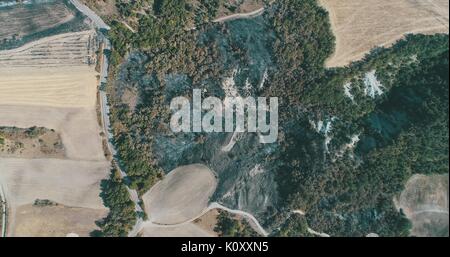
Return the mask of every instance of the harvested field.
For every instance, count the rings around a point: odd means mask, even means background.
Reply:
[[[145,225],[140,234],[144,237],[210,237],[215,235],[205,230],[199,226],[192,223],[187,223],[179,226],[173,227],[161,227],[150,225],[152,224]]]
[[[95,64],[95,47],[96,43],[95,32],[91,30],[88,31],[66,33],[44,38],[27,44],[15,49],[0,51],[0,67],[35,67],[42,68],[80,65],[87,64]]]
[[[59,134],[52,130],[41,127],[34,127],[25,129],[12,127],[0,127],[0,157],[38,158],[42,157],[53,158],[62,158],[65,156],[62,142]]]
[[[61,1],[55,1],[55,2],[31,4],[19,4],[9,7],[0,7],[0,24],[8,24],[8,26],[0,26],[0,42],[6,39],[11,39],[14,37],[18,39],[31,34],[46,30],[67,22],[74,18],[74,13]]]
[[[95,70],[96,54],[98,43],[96,34],[94,30],[68,33],[51,36],[34,41],[15,49],[0,51],[0,126],[26,129],[35,126],[45,128],[52,132],[53,137],[44,136],[36,141],[20,138],[10,139],[24,146],[19,155],[9,155],[0,157],[0,184],[4,189],[9,208],[8,227],[8,234],[15,236],[58,236],[75,235],[86,236],[96,228],[95,221],[105,216],[108,211],[100,197],[100,182],[109,176],[110,163],[106,160],[100,134],[102,130],[97,120],[96,104],[99,75]],[[36,199],[46,199],[59,204],[56,206],[32,206]],[[63,146],[64,154],[55,159],[50,145],[58,146],[60,142]],[[40,151],[29,151],[27,146],[41,144]],[[58,134],[58,145],[55,141]]]
[[[62,107],[66,108],[71,107],[91,107],[95,106],[96,96],[95,98],[97,81],[96,74],[92,68],[87,66],[79,66],[77,67],[41,68],[32,69],[27,67],[15,68],[0,68],[0,73],[2,76],[0,79],[0,104],[5,105],[39,106]]]
[[[157,184],[148,192],[143,197],[147,214],[149,215],[151,222],[161,224],[178,224],[193,219],[202,213],[202,211],[207,208],[208,203],[211,196],[215,190],[217,184],[216,179],[212,171],[207,166],[196,164],[176,168],[172,171],[161,181]]]
[[[89,233],[98,228],[97,227],[94,221],[106,216],[107,212],[106,210],[101,210],[85,208],[74,208],[61,205],[53,206],[37,206],[29,204],[28,205],[20,206],[16,211],[16,226],[12,232],[12,236],[27,236],[50,237],[63,237],[71,234],[75,234],[81,237],[89,236]]]
[[[398,198],[394,199],[394,202],[398,209],[402,209],[406,216],[410,219],[413,224],[411,235],[418,236],[449,236],[449,176],[448,175],[433,175],[429,176],[421,175],[415,175],[408,180],[404,190]]]
[[[379,46],[388,46],[394,43],[408,33],[422,33],[426,34],[443,33],[449,33],[449,0],[394,0],[318,0],[328,11],[330,16],[332,28],[336,37],[336,47],[335,52],[331,58],[327,61],[326,66],[331,67],[344,66],[353,61],[360,60],[372,49]]]
[[[0,105],[0,126],[15,126],[21,128],[26,128],[34,126],[45,127],[49,129],[53,129],[61,136],[62,144],[64,145],[66,157],[75,160],[87,160],[98,161],[103,160],[106,162],[102,148],[102,141],[100,135],[101,129],[98,124],[96,114],[94,107],[90,108],[58,108],[42,106]]]
[[[100,181],[108,176],[108,163],[103,161],[89,161],[50,159],[24,159],[0,158],[0,178],[8,200],[15,206],[25,205],[32,203],[37,199],[48,199],[68,206],[98,209],[105,209],[99,196],[100,192]]]

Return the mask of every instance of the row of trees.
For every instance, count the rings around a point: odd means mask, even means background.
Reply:
[[[96,222],[96,223],[100,230],[96,230],[91,233],[92,236],[115,237],[126,237],[137,221],[137,214],[135,211],[135,206],[133,201],[132,201],[124,183],[120,177],[116,168],[112,167],[111,174],[109,179],[102,180],[101,185],[101,195],[104,205],[110,209],[108,216],[103,219]]]

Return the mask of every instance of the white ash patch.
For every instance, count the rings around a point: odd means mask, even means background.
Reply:
[[[364,87],[365,85],[364,91],[365,95],[374,98],[383,94],[383,89],[382,91],[383,86],[378,80],[375,74],[377,72],[374,70],[371,71],[366,73],[364,79]]]
[[[353,101],[354,101],[354,97],[352,93],[351,92],[352,86],[351,82],[349,82],[343,85],[344,89],[344,94]]]

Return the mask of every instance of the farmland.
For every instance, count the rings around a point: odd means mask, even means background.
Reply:
[[[16,31],[16,40],[13,45],[4,40],[10,47],[0,52],[0,125],[3,129],[4,146],[6,153],[0,154],[0,184],[5,192],[8,209],[8,236],[58,236],[75,235],[86,236],[96,228],[95,222],[105,216],[108,212],[100,197],[100,181],[108,176],[110,167],[103,150],[100,126],[97,119],[96,105],[99,74],[95,69],[96,63],[96,53],[99,43],[96,31],[91,28],[87,29],[84,17],[65,1],[36,2],[0,8],[1,19],[11,19]],[[8,38],[14,30],[9,26],[1,26],[0,35]],[[33,137],[27,137],[27,131],[33,131],[36,126],[46,133]],[[35,204],[37,199],[41,199],[39,203],[53,203],[49,205]]]
[[[406,0],[391,1],[387,0],[320,0],[319,2],[328,10],[331,21],[331,25],[336,38],[336,48],[335,52],[328,60],[326,65],[330,67],[343,66],[355,61],[362,59],[369,51],[378,46],[390,46],[406,34],[411,33],[422,33],[426,34],[443,33],[449,33],[449,0],[428,0],[424,1]]]
[[[25,3],[8,6],[0,6],[0,23],[6,23],[9,25],[0,27],[0,50],[5,49],[11,49],[32,41],[45,37],[71,31],[80,31],[88,28],[83,21],[84,18],[77,13],[71,5],[68,5],[68,1],[50,1],[30,1]]]

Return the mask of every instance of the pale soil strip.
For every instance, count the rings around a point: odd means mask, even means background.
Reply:
[[[449,211],[447,210],[434,209],[430,209],[428,210],[424,210],[412,212],[411,215],[416,215],[424,213],[437,213],[449,215]]]
[[[127,22],[123,21],[121,21],[122,24],[133,33],[137,33],[136,32]]]
[[[248,13],[240,13],[234,14],[227,16],[218,18],[214,20],[212,21],[216,23],[224,22],[232,20],[248,18],[253,18],[258,16],[264,13],[265,9],[264,7],[263,7]]]
[[[322,233],[315,231],[312,229],[308,227],[307,229],[310,234],[316,235],[322,237],[329,237],[331,236],[325,233]]]
[[[170,227],[166,227],[156,226],[150,223],[146,223],[142,228],[141,232],[144,237],[210,237],[214,236],[214,235],[205,230],[193,223],[189,223],[177,226]]]

